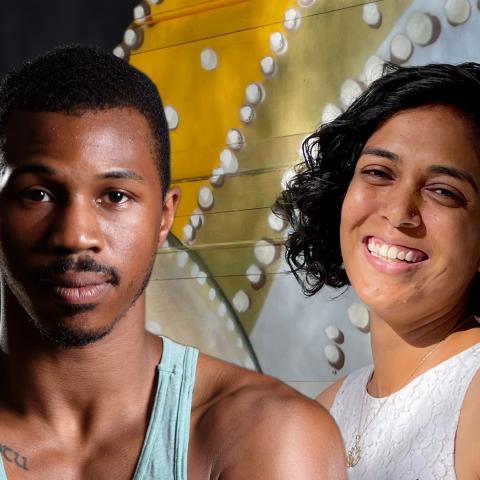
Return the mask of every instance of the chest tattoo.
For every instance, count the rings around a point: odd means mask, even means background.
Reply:
[[[0,451],[2,456],[4,460],[10,463],[14,463],[16,466],[25,470],[28,470],[28,458],[20,454],[20,453],[4,444],[0,444]]]

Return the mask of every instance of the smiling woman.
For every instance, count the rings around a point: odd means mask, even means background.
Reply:
[[[336,120],[324,125],[304,143],[305,160],[277,202],[294,228],[287,241],[287,258],[306,294],[313,295],[325,285],[337,287],[351,284],[358,296],[370,309],[374,365],[358,370],[320,394],[318,400],[328,408],[339,424],[346,447],[349,478],[432,478],[436,479],[479,478],[480,416],[477,399],[480,392],[480,329],[476,318],[479,314],[480,240],[480,160],[478,138],[480,126],[480,65],[471,63],[457,66],[439,64],[405,68],[388,66],[385,75],[374,83]]]
[[[340,235],[342,254],[348,277],[364,302],[374,311],[389,319],[397,331],[410,330],[403,317],[408,306],[410,318],[422,318],[437,310],[454,315],[465,310],[465,299],[479,265],[480,229],[471,227],[479,224],[478,190],[474,178],[480,179],[480,164],[471,126],[454,108],[443,106],[425,106],[402,111],[388,120],[369,138],[357,164],[342,207]],[[436,292],[442,292],[442,297],[435,296]]]

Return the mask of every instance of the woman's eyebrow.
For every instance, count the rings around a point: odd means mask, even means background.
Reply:
[[[428,173],[450,176],[462,181],[468,182],[478,195],[479,189],[472,175],[468,172],[463,170],[456,167],[443,165],[431,165],[428,169]]]
[[[383,149],[374,147],[366,147],[362,150],[361,155],[372,155],[377,156],[391,160],[397,163],[400,159],[400,157],[396,154],[388,150]]]
[[[479,193],[479,189],[472,175],[466,171],[463,170],[456,167],[443,165],[431,165],[428,169],[428,173],[433,174],[447,175],[470,184],[477,194]],[[384,149],[373,147],[365,147],[360,155],[372,155],[377,156],[391,160],[394,162],[400,161],[400,157],[396,154],[390,151]]]

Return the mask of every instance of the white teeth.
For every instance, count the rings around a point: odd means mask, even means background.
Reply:
[[[393,260],[399,259],[398,260],[410,262],[414,262],[414,252],[409,250],[410,251],[401,250],[395,246],[389,246],[386,244],[377,244],[372,238],[368,243],[368,249],[374,256],[378,256]]]
[[[379,247],[374,242],[370,242],[368,245],[368,248],[370,252],[374,253],[378,253],[378,249]]]
[[[378,254],[384,257],[387,257],[387,255],[389,247],[385,244],[383,244],[378,251]]]
[[[388,249],[388,250],[387,254],[388,258],[392,259],[396,259],[397,258],[398,250],[396,247],[392,246]]]

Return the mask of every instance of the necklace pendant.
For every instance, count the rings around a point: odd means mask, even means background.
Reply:
[[[360,440],[360,436],[356,434],[355,439],[355,440],[353,445],[347,453],[346,462],[347,460],[347,468],[352,468],[356,466],[360,460],[361,456]]]

